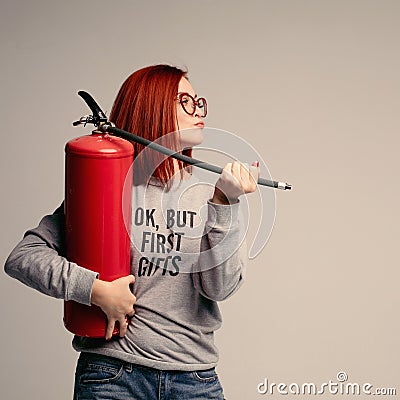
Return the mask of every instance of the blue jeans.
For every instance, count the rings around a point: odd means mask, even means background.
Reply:
[[[223,390],[214,368],[206,370],[189,372],[183,371],[164,371],[129,363],[115,358],[82,352],[78,360],[75,376],[74,400],[93,400],[97,399],[112,400],[116,399],[149,400],[204,400],[209,399],[224,400]]]

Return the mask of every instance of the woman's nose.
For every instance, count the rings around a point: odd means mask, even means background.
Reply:
[[[195,109],[194,116],[197,117],[202,118],[202,109],[197,105],[199,104],[195,104]]]

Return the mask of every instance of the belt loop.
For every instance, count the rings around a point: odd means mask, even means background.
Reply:
[[[126,362],[124,362],[124,368],[126,371],[130,373],[131,371],[132,373],[133,367],[132,363]]]

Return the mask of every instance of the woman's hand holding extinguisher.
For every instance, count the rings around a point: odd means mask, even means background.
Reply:
[[[130,290],[130,285],[134,283],[135,278],[132,274],[109,282],[98,279],[95,280],[92,288],[91,303],[100,307],[107,316],[106,340],[110,340],[116,323],[117,321],[119,325],[119,336],[121,337],[125,336],[127,330],[128,322],[127,318],[132,317],[135,313],[133,306],[136,300],[136,298]]]

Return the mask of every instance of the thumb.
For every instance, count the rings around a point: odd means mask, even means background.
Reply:
[[[129,275],[126,277],[128,281],[129,284],[133,284],[135,282],[135,278],[134,275],[130,274],[132,275]]]
[[[259,161],[254,161],[251,166],[249,170],[249,171],[256,183],[257,183],[260,175]]]

